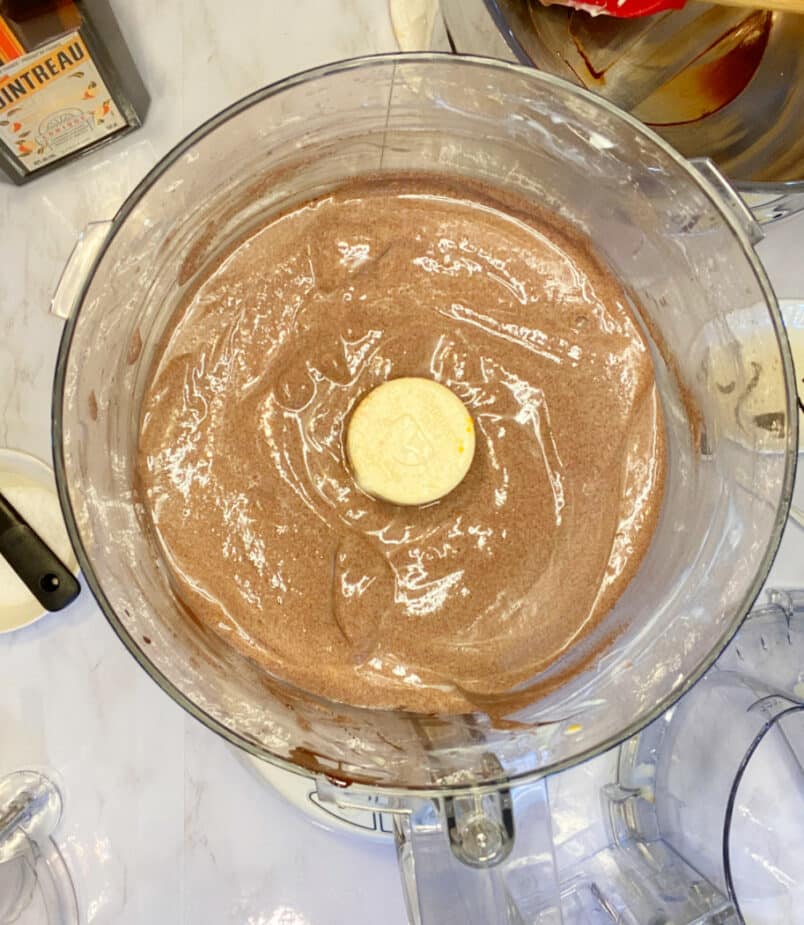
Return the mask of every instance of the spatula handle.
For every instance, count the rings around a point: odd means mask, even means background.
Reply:
[[[80,591],[80,585],[73,574],[12,505],[4,495],[0,492],[0,553],[43,607],[49,611],[56,611],[65,607],[77,597]]]

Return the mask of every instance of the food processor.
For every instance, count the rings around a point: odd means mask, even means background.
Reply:
[[[137,187],[111,223],[92,225],[72,255],[54,309],[68,318],[57,363],[53,411],[55,467],[63,509],[85,579],[121,640],[152,678],[186,710],[243,751],[313,780],[322,804],[383,809],[393,820],[412,922],[580,922],[562,901],[546,778],[609,750],[661,715],[703,675],[748,613],[770,568],[790,504],[797,445],[797,409],[791,355],[773,292],[753,248],[762,231],[711,161],[693,166],[639,121],[585,90],[516,64],[420,53],[357,59],[300,74],[253,94],[211,119],[175,148]],[[359,708],[326,700],[274,678],[221,642],[181,607],[171,588],[168,569],[144,522],[134,482],[142,394],[161,336],[183,296],[232,243],[273,213],[369,172],[426,171],[473,178],[546,206],[586,235],[626,288],[651,345],[667,430],[668,466],[662,515],[642,567],[591,641],[608,640],[602,655],[579,669],[571,653],[553,669],[565,678],[539,700],[524,695],[503,715],[434,716]],[[761,363],[746,350],[758,337],[766,344]],[[683,912],[716,908],[703,901]]]

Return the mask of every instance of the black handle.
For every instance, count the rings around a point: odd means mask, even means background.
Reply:
[[[0,491],[0,553],[44,608],[49,611],[57,611],[67,606],[77,597],[81,586],[73,574],[12,505]]]

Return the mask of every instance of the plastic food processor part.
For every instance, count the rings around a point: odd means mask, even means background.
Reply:
[[[518,833],[513,853],[521,855],[520,834],[530,852],[516,860],[510,855],[496,869],[496,900],[517,908],[517,924],[542,920],[545,887],[553,883],[559,897],[563,925],[620,922],[636,925],[661,921],[667,925],[794,925],[804,915],[804,878],[797,862],[801,840],[804,839],[804,772],[796,756],[804,744],[804,594],[798,591],[769,591],[771,604],[761,604],[750,615],[714,667],[677,705],[621,747],[540,783],[511,789],[509,803],[512,815],[535,823],[523,833]],[[397,845],[408,876],[408,896],[415,922],[425,895],[431,902],[421,917],[423,921],[472,921],[467,905],[477,902],[476,893],[455,888],[458,859],[443,856],[438,849],[446,821],[429,807],[417,816],[381,815],[367,802],[362,811],[339,809],[337,792],[332,803],[321,804],[315,785],[245,756],[245,761],[304,812],[315,814],[318,824],[351,830],[376,840],[390,840],[396,817]],[[500,844],[486,817],[473,831],[486,837],[486,847]],[[410,842],[430,841],[430,853],[422,864],[422,846]],[[484,908],[491,922],[503,917],[494,906]],[[551,831],[553,843],[538,843],[539,831]],[[468,876],[482,878],[477,869]]]
[[[79,919],[77,901],[69,871],[58,847],[51,836],[60,820],[62,812],[62,796],[53,781],[38,771],[21,770],[0,778],[0,925],[78,925]]]
[[[741,921],[752,925],[801,922],[804,898],[804,878],[798,858],[804,831],[804,708],[801,664],[804,656],[804,596],[801,592],[770,592],[773,603],[757,608],[712,670],[673,709],[621,748],[616,783],[604,788],[603,805],[607,812],[612,847],[607,853],[631,873],[632,882],[653,894],[652,908],[667,915],[667,921],[688,922],[705,913],[712,916],[702,921]],[[624,901],[623,882],[601,886],[613,907]]]
[[[438,904],[439,915],[411,919],[426,922],[496,921],[582,925],[600,921],[645,925],[658,922],[675,925],[773,925],[803,921],[804,879],[798,858],[804,831],[804,708],[801,664],[804,657],[804,596],[799,592],[771,592],[777,602],[754,610],[718,663],[674,708],[612,754],[613,766],[603,757],[543,782],[511,791],[513,812],[538,823],[524,833],[528,853],[487,873],[485,918],[473,914],[476,892],[469,892],[436,847],[443,823],[433,811],[423,808],[400,826],[400,852],[420,900]],[[554,843],[544,840],[544,832],[552,830]],[[430,842],[428,855],[416,841]],[[499,909],[517,909],[506,919]]]
[[[69,319],[61,347],[54,396],[54,442],[61,499],[85,575],[114,629],[147,671],[178,702],[222,736],[259,757],[316,778],[322,800],[369,801],[396,810],[402,820],[433,809],[452,835],[438,847],[463,877],[525,851],[549,860],[550,830],[515,818],[508,785],[539,778],[609,748],[664,711],[709,666],[748,610],[769,568],[782,529],[792,486],[797,419],[790,353],[770,286],[748,240],[759,229],[727,206],[710,182],[641,124],[594,96],[557,79],[508,64],[436,55],[403,55],[346,62],[288,79],[232,106],[181,143],[141,184],[106,230],[96,225],[86,242],[102,243],[75,307],[62,291],[58,303]],[[612,640],[600,660],[500,722],[485,716],[427,716],[363,709],[332,703],[270,677],[191,620],[174,598],[160,554],[141,522],[133,478],[141,397],[158,342],[183,294],[231,242],[275,212],[362,172],[422,170],[467,176],[524,196],[555,211],[587,235],[630,292],[651,341],[668,434],[669,466],[663,513],[642,568],[599,630]],[[744,359],[745,326],[768,333],[773,360],[758,371]],[[706,375],[716,352],[730,377],[724,389],[713,389]],[[90,252],[82,245],[66,274],[73,279]],[[534,821],[540,816],[538,784],[532,788]],[[745,393],[762,396],[746,414]],[[552,880],[545,864],[545,897]]]

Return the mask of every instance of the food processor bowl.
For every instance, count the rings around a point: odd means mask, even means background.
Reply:
[[[593,94],[528,68],[482,59],[416,53],[357,59],[305,72],[259,91],[215,116],[169,153],[132,193],[109,226],[65,328],[57,365],[53,407],[54,456],[60,496],[84,575],[110,623],[139,663],[172,698],[212,729],[260,758],[331,781],[404,794],[492,793],[506,783],[540,777],[613,746],[668,708],[709,666],[747,613],[769,569],[783,528],[793,480],[798,419],[791,358],[774,295],[741,222],[698,171],[642,124]],[[583,645],[548,670],[565,679],[535,701],[523,686],[518,703],[495,714],[433,716],[360,708],[326,700],[271,676],[194,619],[172,592],[169,568],[144,519],[134,479],[142,398],[161,337],[181,301],[230,244],[274,214],[364,172],[432,171],[488,183],[552,210],[585,235],[624,284],[651,345],[667,431],[668,467],[662,515],[641,569],[587,644],[606,642],[602,655],[583,664]],[[765,344],[762,363],[744,348],[757,337]]]

